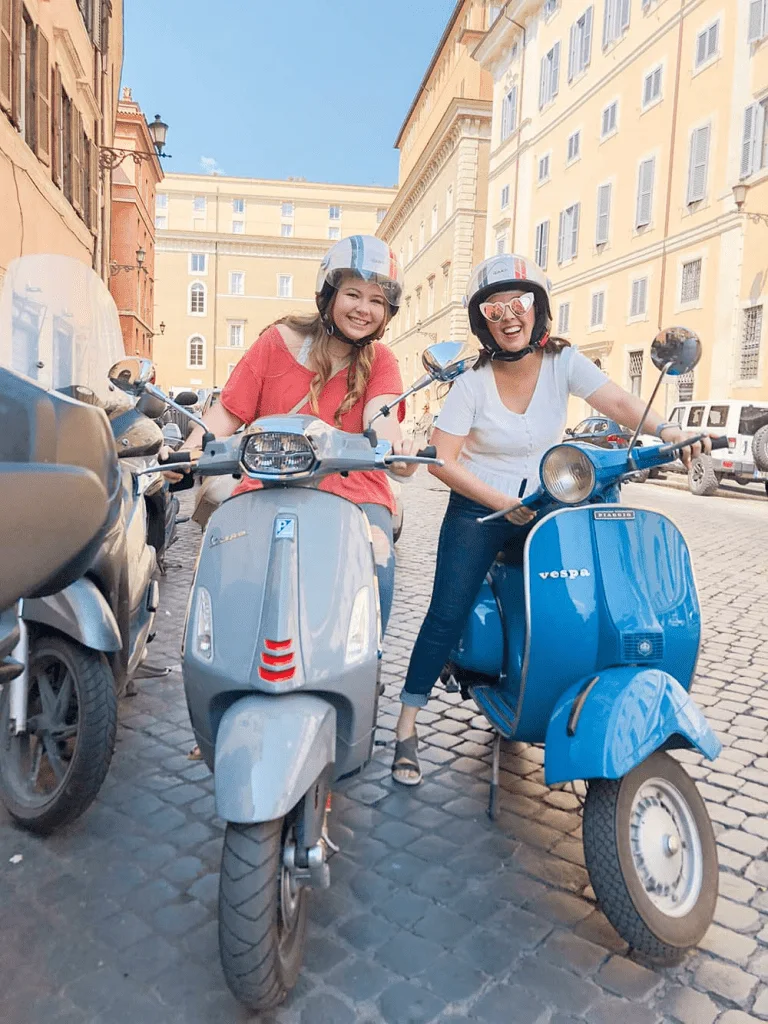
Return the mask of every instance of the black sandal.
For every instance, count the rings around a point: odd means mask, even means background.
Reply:
[[[404,740],[396,742],[392,770],[393,780],[403,786],[414,786],[420,784],[423,779],[417,754],[417,747],[418,741],[416,731],[412,735]],[[416,778],[398,778],[395,772],[406,770],[418,773]]]

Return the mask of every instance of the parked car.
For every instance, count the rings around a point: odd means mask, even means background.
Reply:
[[[565,441],[578,441],[590,443],[604,448],[615,449],[628,447],[634,432],[607,417],[599,416],[593,416],[583,420],[574,428],[568,428],[565,432]],[[635,482],[645,482],[650,476],[655,477],[659,475],[659,469],[638,471],[630,478]],[[641,435],[637,442],[638,446],[661,443],[658,439],[650,435]]]
[[[768,494],[768,402],[726,399],[679,402],[668,417],[685,429],[724,433],[728,436],[729,447],[695,459],[688,473],[689,488],[695,495],[713,495],[723,479],[732,480],[743,486],[755,482],[761,483]],[[680,462],[667,467],[672,471],[686,472]]]

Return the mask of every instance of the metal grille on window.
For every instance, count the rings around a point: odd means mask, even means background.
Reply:
[[[641,395],[642,385],[643,357],[643,351],[635,351],[629,353],[629,372],[630,390],[632,394],[637,396]]]
[[[741,380],[752,380],[758,377],[760,343],[761,339],[763,316],[763,305],[757,305],[745,309],[743,322],[739,364],[739,375]]]
[[[694,389],[694,375],[693,370],[681,375],[677,379],[677,383],[678,401],[684,402],[692,400]]]
[[[681,302],[693,302],[699,299],[701,275],[701,269],[702,263],[700,258],[683,264],[682,273]]]

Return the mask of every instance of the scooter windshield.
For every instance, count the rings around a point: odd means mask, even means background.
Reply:
[[[0,364],[27,376],[42,386],[88,403],[109,406],[113,400],[107,374],[112,364],[126,357],[116,305],[104,283],[90,267],[73,257],[43,254],[26,256],[13,260],[4,279],[0,302]]]

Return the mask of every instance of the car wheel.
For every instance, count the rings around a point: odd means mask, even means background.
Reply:
[[[696,458],[692,461],[688,474],[689,488],[692,493],[699,496],[710,496],[715,494],[719,486],[719,479],[714,470],[713,461],[709,456],[704,455]]]
[[[753,438],[752,445],[753,457],[757,468],[763,471],[768,471],[768,425],[760,428],[755,434]]]

